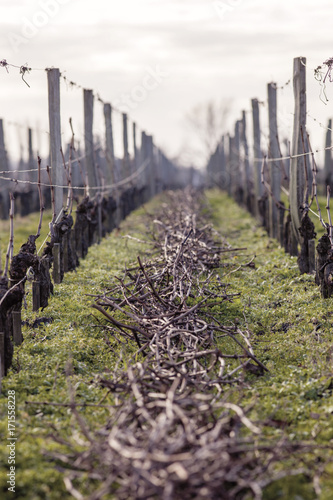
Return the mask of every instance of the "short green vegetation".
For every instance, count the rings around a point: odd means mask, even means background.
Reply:
[[[123,222],[121,232],[115,231],[98,245],[91,247],[87,257],[80,264],[76,272],[66,274],[62,284],[55,286],[55,292],[47,309],[36,314],[31,311],[31,292],[27,286],[27,310],[22,312],[23,320],[31,324],[38,318],[46,318],[36,329],[26,324],[23,328],[24,343],[15,349],[13,365],[7,377],[3,379],[0,409],[0,434],[1,438],[0,455],[0,498],[9,498],[8,486],[7,412],[7,390],[16,390],[16,492],[12,499],[50,500],[72,498],[64,486],[62,473],[45,454],[55,450],[61,454],[61,446],[47,436],[59,434],[65,438],[75,433],[76,422],[72,420],[70,409],[65,406],[30,404],[36,402],[70,403],[70,394],[66,374],[69,370],[74,375],[70,378],[76,401],[92,405],[103,401],[105,405],[114,403],[109,397],[105,398],[106,392],[96,382],[96,377],[106,375],[119,363],[120,348],[118,342],[110,343],[98,327],[101,318],[96,316],[90,305],[94,299],[90,296],[102,293],[115,275],[122,276],[124,267],[135,261],[139,251],[145,253],[145,245],[123,237],[130,232],[131,236],[142,238],[140,231],[140,210],[131,222]],[[90,424],[107,421],[107,409],[88,406],[80,409],[80,415]],[[20,244],[24,242],[28,234],[36,232],[38,221],[38,217],[32,219]],[[130,358],[132,348],[128,347],[127,353]]]
[[[39,213],[32,213],[25,217],[14,215],[14,254],[18,253],[21,245],[25,243],[28,235],[37,233],[38,224],[40,216]],[[6,220],[0,220],[0,251],[2,266],[4,268],[5,259],[10,236],[10,219]],[[40,237],[36,242],[37,252],[39,250],[48,234],[49,230],[49,223],[52,218],[52,214],[51,210],[45,210],[43,214],[43,220]]]
[[[266,233],[247,212],[234,204],[227,196],[216,191],[207,193],[212,210],[215,227],[222,233],[233,247],[244,247],[248,249],[234,256],[239,265],[246,264],[254,256],[255,269],[245,265],[235,272],[226,271],[224,280],[230,284],[228,292],[241,292],[241,296],[226,306],[224,314],[227,321],[238,321],[241,328],[248,328],[252,333],[251,341],[257,357],[269,368],[270,373],[258,378],[248,374],[248,383],[241,393],[237,390],[234,397],[245,406],[253,406],[250,416],[256,421],[265,422],[267,436],[274,438],[285,435],[295,441],[311,441],[328,446],[333,442],[333,314],[332,299],[322,299],[313,275],[299,275],[296,258],[285,254],[275,241],[269,238]],[[266,493],[266,500],[284,499],[294,500],[318,498],[312,487],[302,475],[269,486]],[[333,451],[324,450],[322,454],[323,463],[328,462],[323,476],[321,500],[333,500]]]
[[[127,234],[142,240],[143,210],[138,210],[122,223],[121,231],[115,231],[98,245],[92,246],[76,272],[66,274],[63,284],[55,286],[55,293],[48,308],[36,314],[31,311],[31,294],[27,296],[28,309],[24,311],[23,344],[15,349],[13,365],[7,377],[3,379],[0,409],[0,462],[0,497],[8,498],[7,390],[16,391],[16,492],[11,498],[23,500],[53,500],[73,498],[66,490],[63,480],[63,472],[50,458],[50,454],[62,454],[62,438],[73,437],[79,450],[85,445],[68,405],[74,390],[76,403],[89,404],[80,408],[80,415],[91,427],[101,427],[108,419],[108,408],[92,406],[102,402],[105,406],[113,403],[112,398],[97,382],[97,378],[113,371],[116,365],[125,366],[136,347],[124,346],[122,350],[117,342],[106,338],[99,326],[102,319],[90,306],[94,295],[102,293],[116,274],[121,277],[123,268],[134,262],[138,253],[145,258],[151,248],[133,239],[122,238]],[[245,373],[243,386],[230,388],[229,398],[244,407],[253,407],[248,416],[255,422],[264,423],[264,431],[268,438],[276,439],[285,436],[294,441],[309,441],[324,445],[333,442],[333,314],[332,299],[322,300],[312,275],[299,275],[296,259],[285,254],[248,213],[240,208],[224,194],[211,190],[207,196],[215,227],[233,247],[245,247],[225,260],[229,265],[220,270],[221,282],[229,284],[228,293],[241,293],[231,302],[225,302],[218,313],[225,325],[238,323],[240,328],[249,330],[256,355],[271,371],[260,377]],[[333,452],[323,448],[318,464],[325,470],[320,483],[321,494],[316,493],[308,479],[301,474],[268,486],[265,495],[265,500],[333,500]],[[38,215],[26,224],[22,243],[28,234],[37,232]],[[43,317],[46,321],[33,328],[34,319]],[[255,267],[247,265],[254,258]]]

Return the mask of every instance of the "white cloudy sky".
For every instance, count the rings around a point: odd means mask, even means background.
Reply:
[[[91,88],[105,100],[122,107],[130,95],[128,114],[146,131],[153,134],[156,142],[170,155],[175,155],[188,143],[193,144],[193,137],[186,125],[184,117],[195,105],[209,101],[229,102],[231,109],[226,131],[232,131],[234,121],[240,117],[242,108],[250,112],[250,101],[254,96],[265,102],[267,82],[274,81],[281,87],[292,77],[293,58],[300,55],[307,58],[308,109],[309,113],[308,124],[315,148],[323,148],[324,132],[319,123],[326,125],[328,117],[333,116],[333,83],[327,85],[328,104],[324,104],[320,99],[320,87],[313,75],[313,69],[333,55],[333,5],[331,0],[290,0],[286,2],[278,0],[45,0],[1,0],[0,13],[0,58],[19,66],[26,63],[33,68],[58,67],[68,78],[87,88]],[[28,124],[33,128],[40,128],[41,133],[34,138],[36,147],[42,148],[47,129],[47,114],[46,75],[44,71],[33,70],[26,78],[31,88],[26,87],[16,68],[0,68],[0,115],[5,121],[6,140],[11,154],[17,156],[19,131],[24,142],[26,133],[24,127]],[[68,132],[68,119],[71,115],[79,137],[82,132],[82,89],[68,89],[63,82],[61,90],[64,137]],[[280,137],[290,137],[293,110],[292,85],[290,84],[277,92],[280,111]],[[101,103],[95,102],[96,132],[102,129]],[[263,123],[266,119],[267,108],[263,105],[261,110]],[[158,79],[153,79],[150,73],[158,71]],[[23,124],[22,128],[16,127],[13,123]]]

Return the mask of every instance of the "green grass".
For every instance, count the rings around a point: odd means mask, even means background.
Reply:
[[[240,327],[249,329],[256,356],[269,368],[270,373],[258,378],[246,374],[244,386],[230,389],[228,397],[245,407],[253,405],[249,416],[255,421],[265,422],[264,433],[270,439],[277,439],[286,434],[293,441],[305,440],[327,445],[333,438],[333,316],[332,299],[322,300],[312,275],[299,275],[296,259],[285,254],[275,241],[271,240],[253,218],[225,195],[211,190],[207,195],[216,229],[235,247],[247,247],[227,258],[233,265],[220,270],[222,281],[229,283],[228,292],[233,293],[241,292],[241,296],[230,303],[225,303],[217,313],[226,325],[237,321]],[[122,238],[126,233],[142,238],[143,227],[142,210],[138,210],[122,224],[122,228],[91,248],[76,272],[68,273],[61,285],[57,285],[49,307],[37,316],[53,317],[52,322],[34,329],[28,326],[23,327],[24,343],[15,349],[13,366],[3,383],[3,391],[0,397],[0,463],[0,493],[7,495],[7,391],[16,390],[16,417],[17,434],[16,457],[16,499],[53,500],[72,498],[65,489],[62,473],[46,455],[51,452],[61,453],[64,447],[49,436],[58,433],[64,438],[73,435],[78,449],[82,448],[76,423],[67,407],[26,404],[26,402],[70,402],[66,373],[69,359],[72,371],[71,384],[75,390],[77,402],[99,403],[112,404],[114,400],[97,383],[97,378],[112,372],[120,358],[120,347],[115,341],[107,344],[98,325],[102,318],[89,307],[93,300],[89,294],[101,293],[115,274],[122,274],[122,268],[135,260],[137,255],[149,252],[149,246]],[[307,478],[301,475],[272,484],[265,492],[265,500],[313,500],[317,498]],[[322,461],[331,460],[323,477],[320,500],[333,500],[333,453],[322,450]],[[16,222],[16,245],[22,244],[28,234],[37,232],[38,214]],[[93,428],[101,427],[108,417],[107,408],[85,407],[79,413]],[[27,296],[28,310],[23,312],[23,319],[31,322],[37,315],[30,310],[30,295]],[[120,367],[126,363],[135,348],[127,346]],[[255,254],[255,268],[238,267],[248,262]],[[82,481],[81,491],[88,490]]]
[[[26,402],[53,402],[60,403],[69,402],[69,393],[66,377],[67,362],[71,360],[73,374],[71,382],[75,390],[77,402],[97,404],[106,394],[106,389],[102,389],[96,382],[97,376],[106,375],[112,371],[119,360],[120,346],[111,340],[108,345],[98,325],[101,318],[96,318],[90,305],[94,299],[89,294],[100,294],[109,284],[113,275],[122,275],[125,265],[135,261],[139,249],[144,252],[146,246],[121,237],[130,231],[133,236],[140,236],[140,210],[134,219],[135,227],[130,227],[128,222],[123,222],[123,231],[113,233],[99,244],[90,248],[88,255],[80,264],[76,272],[68,273],[61,285],[55,286],[55,292],[48,308],[38,315],[31,312],[29,288],[27,297],[28,309],[22,313],[22,319],[32,322],[36,317],[45,316],[53,318],[52,322],[34,329],[27,326],[23,327],[24,343],[15,349],[13,365],[7,377],[3,379],[0,409],[0,434],[1,438],[0,453],[0,493],[7,495],[7,456],[6,439],[8,435],[7,428],[7,390],[16,390],[16,433],[17,437],[16,456],[16,493],[14,498],[40,500],[72,498],[66,490],[62,478],[62,474],[43,453],[56,450],[60,452],[62,448],[47,436],[56,428],[64,438],[75,433],[76,426],[67,407],[26,404]],[[90,424],[106,421],[108,413],[106,409],[93,407],[81,408],[80,414]],[[35,232],[35,221],[33,217],[32,224],[25,223],[26,233],[21,243],[31,231]],[[104,404],[113,404],[112,400],[109,396],[104,399]],[[127,348],[127,356],[130,357],[132,348]]]
[[[31,233],[36,235],[39,221],[39,213],[33,213],[25,217],[14,215],[14,255],[18,252],[22,244],[26,242],[27,238]],[[5,265],[6,254],[10,236],[10,221],[9,220],[0,220],[0,254],[2,266],[2,270]],[[39,239],[36,242],[37,252],[49,233],[49,223],[52,218],[52,214],[51,210],[45,210],[43,214],[43,218],[41,232]]]
[[[270,239],[263,230],[250,215],[232,202],[226,195],[214,191],[207,194],[212,207],[215,226],[233,246],[248,247],[241,255],[237,254],[235,258],[239,264],[248,262],[255,254],[256,268],[244,267],[226,278],[230,284],[229,292],[241,291],[241,297],[226,307],[225,316],[230,322],[237,318],[242,328],[248,328],[252,333],[252,342],[257,356],[269,369],[271,373],[259,378],[250,377],[250,384],[235,396],[244,405],[254,405],[250,416],[255,420],[266,422],[265,432],[268,437],[276,438],[285,434],[294,441],[308,440],[327,445],[333,441],[333,361],[332,332],[333,322],[332,299],[321,299],[319,288],[315,284],[313,275],[299,275],[296,257],[287,256],[276,242]],[[283,498],[294,500],[302,498],[317,498],[311,486],[303,478],[284,480],[268,489],[265,498],[272,500]],[[331,462],[327,467],[328,476],[324,479],[321,500],[331,500],[333,496],[333,453],[323,452],[323,457]]]

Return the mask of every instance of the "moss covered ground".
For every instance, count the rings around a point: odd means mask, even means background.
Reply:
[[[98,294],[106,288],[114,275],[121,275],[124,268],[134,262],[138,253],[146,257],[149,253],[149,246],[123,237],[127,234],[141,238],[144,224],[144,209],[139,209],[122,223],[120,231],[115,231],[99,244],[92,247],[76,272],[68,273],[61,285],[57,285],[49,307],[42,312],[32,313],[30,306],[31,298],[27,297],[28,306],[22,317],[28,323],[23,327],[24,343],[15,349],[14,362],[9,374],[3,381],[0,399],[0,464],[0,497],[5,498],[40,500],[73,498],[65,489],[62,472],[48,457],[48,452],[61,453],[63,445],[50,437],[58,434],[64,437],[79,435],[76,422],[68,406],[70,398],[67,373],[71,371],[71,385],[75,392],[76,402],[83,404],[79,414],[92,426],[105,422],[108,414],[107,408],[92,406],[101,403],[105,405],[113,403],[111,396],[97,384],[97,378],[112,372],[117,363],[126,365],[132,350],[127,346],[121,358],[119,344],[110,342],[97,326],[101,320],[90,307],[93,299],[90,295]],[[231,388],[228,397],[245,407],[252,407],[249,416],[255,421],[265,422],[264,431],[269,438],[276,439],[285,436],[294,441],[309,441],[325,445],[333,442],[333,314],[332,299],[322,300],[313,275],[299,275],[296,259],[286,255],[249,214],[233,203],[226,195],[216,191],[209,191],[207,196],[215,228],[235,247],[245,247],[229,260],[230,265],[220,270],[223,281],[229,283],[229,293],[242,292],[232,303],[225,302],[220,314],[225,324],[237,323],[251,332],[251,341],[257,357],[271,370],[265,376],[244,375],[244,383],[241,387]],[[311,482],[301,474],[274,484],[267,488],[265,495],[266,500],[288,499],[293,500],[333,500],[333,452],[324,448],[318,460],[318,466],[324,468],[320,496],[314,489]],[[8,493],[7,405],[8,390],[16,390],[16,494]],[[38,221],[37,215],[24,224],[23,239],[31,232],[35,233]],[[43,316],[50,319],[36,328],[32,328],[32,321]],[[59,406],[40,404],[44,402],[56,402]],[[246,265],[254,257],[255,267]],[[77,446],[85,447],[78,437]]]

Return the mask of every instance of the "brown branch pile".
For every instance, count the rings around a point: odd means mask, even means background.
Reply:
[[[118,338],[135,341],[140,351],[151,357],[154,370],[168,370],[168,377],[172,380],[180,374],[187,379],[187,383],[202,387],[211,386],[220,389],[221,385],[238,379],[239,371],[253,361],[259,373],[267,370],[254,355],[247,333],[234,326],[224,326],[213,311],[222,309],[224,301],[232,301],[233,294],[227,294],[227,285],[220,282],[214,269],[220,266],[220,253],[232,251],[228,246],[222,247],[220,242],[216,241],[211,226],[198,220],[199,207],[193,198],[189,197],[185,203],[177,199],[169,209],[165,206],[161,217],[153,221],[156,228],[153,234],[154,244],[160,251],[160,256],[143,266],[139,257],[137,267],[126,271],[125,279],[120,279],[118,284],[98,298],[93,306],[103,314],[111,324],[107,330]],[[215,342],[219,337],[219,348]]]
[[[200,207],[195,197],[179,192],[176,199],[174,194],[163,208],[163,214],[155,221],[154,246],[161,249],[161,255],[144,265],[139,257],[137,267],[126,271],[124,279],[96,299],[94,306],[107,319],[103,330],[121,343],[133,343],[138,348],[133,361],[126,370],[115,369],[110,378],[100,380],[100,384],[113,394],[115,403],[110,409],[110,420],[96,432],[89,430],[77,411],[73,396],[72,410],[87,444],[84,451],[77,452],[75,440],[68,444],[70,455],[56,454],[66,474],[65,483],[68,490],[76,498],[102,499],[106,495],[114,495],[118,500],[145,499],[178,500],[211,498],[222,499],[262,498],[262,489],[277,477],[305,472],[291,467],[285,472],[274,472],[274,465],[290,457],[304,446],[284,442],[268,443],[260,436],[262,427],[248,418],[245,411],[237,404],[229,402],[224,391],[227,385],[239,382],[242,371],[249,370],[258,375],[267,370],[253,353],[248,333],[235,326],[224,326],[221,312],[225,301],[232,301],[232,294],[227,294],[227,285],[219,282],[214,269],[219,266],[221,253],[232,251],[227,245],[217,241],[212,228],[197,215]],[[90,478],[90,496],[82,497],[77,481],[81,476]]]
[[[68,444],[71,453],[67,456],[59,454],[54,457],[66,466],[61,468],[66,474],[65,484],[74,497],[98,500],[109,494],[120,500],[155,499],[161,500],[198,499],[210,498],[228,500],[247,498],[262,499],[262,489],[273,480],[287,475],[303,473],[306,469],[294,468],[282,473],[274,472],[274,466],[283,460],[287,460],[298,451],[310,451],[301,445],[282,441],[272,444],[259,438],[261,429],[250,421],[240,406],[222,400],[216,401],[211,391],[203,393],[188,385],[185,377],[180,374],[170,380],[167,370],[156,371],[146,361],[129,367],[126,372],[115,374],[113,380],[102,381],[103,385],[114,393],[116,404],[110,410],[110,417],[106,425],[94,434],[79,420],[82,433],[87,444],[84,451],[77,452],[75,444]],[[88,477],[94,486],[90,495],[83,497],[77,490],[76,479],[83,476]],[[74,405],[75,415],[80,418]],[[247,437],[243,432],[247,428]]]

